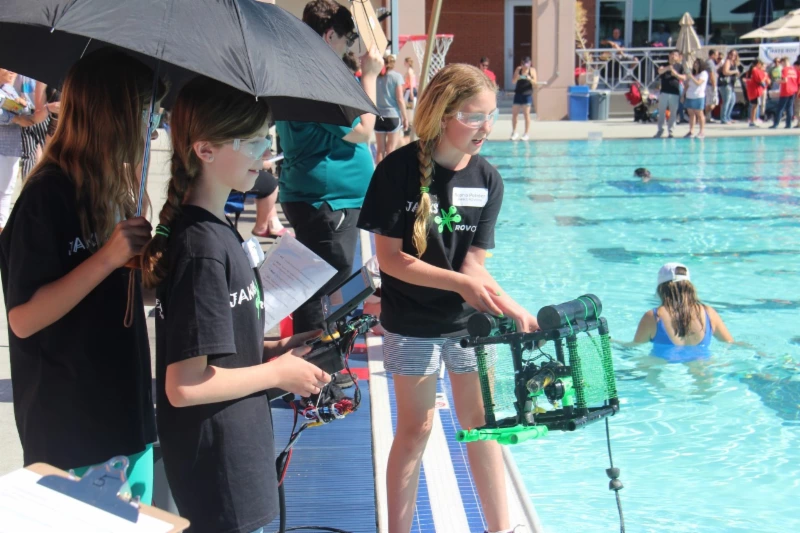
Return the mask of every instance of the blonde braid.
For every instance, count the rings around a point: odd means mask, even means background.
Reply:
[[[433,140],[425,141],[419,140],[419,146],[418,155],[420,178],[420,197],[416,212],[416,217],[413,230],[413,243],[417,251],[417,256],[421,258],[427,249],[428,223],[430,218],[431,204],[429,189],[432,182],[434,171],[433,151],[435,144]]]

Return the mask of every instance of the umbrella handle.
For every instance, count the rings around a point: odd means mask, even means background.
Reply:
[[[158,88],[158,76],[160,61],[157,61],[153,73],[153,84],[149,110],[147,121],[147,132],[141,172],[140,187],[137,203],[136,217],[141,216],[143,205],[143,200],[146,193],[146,186],[151,146],[151,141],[153,130],[153,124],[152,117],[155,111],[156,99]]]
[[[160,61],[157,61],[154,69],[153,78],[153,85],[147,124],[147,132],[142,164],[142,168],[139,194],[137,204],[136,217],[141,216],[142,212],[143,201],[146,191],[146,183],[149,164],[149,160],[153,127],[152,115],[154,113],[158,88],[158,73]],[[132,325],[135,314],[135,298],[136,270],[141,270],[141,256],[137,255],[130,259],[125,266],[130,269],[127,296],[126,312],[124,320],[124,326],[129,329]]]

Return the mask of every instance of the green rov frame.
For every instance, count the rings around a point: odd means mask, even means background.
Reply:
[[[482,314],[473,315],[468,324],[469,336],[461,340],[462,348],[475,347],[485,413],[485,426],[461,430],[456,434],[459,442],[495,440],[504,445],[516,444],[545,436],[550,431],[573,431],[617,413],[619,408],[607,320],[600,317],[603,305],[596,296],[589,294],[568,302],[544,307],[537,314],[540,330],[533,333],[516,333],[514,322],[508,318]],[[551,344],[556,357],[544,351]],[[537,365],[539,359],[547,360]]]

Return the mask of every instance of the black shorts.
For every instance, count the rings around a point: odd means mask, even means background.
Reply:
[[[252,196],[254,196],[258,199],[266,198],[272,194],[278,187],[278,179],[269,171],[265,170],[261,170],[252,189],[248,192]]]
[[[760,103],[760,98],[754,98],[756,99],[749,100],[749,104],[754,105],[759,105]]]
[[[399,131],[401,126],[399,118],[391,118],[377,117],[376,120],[374,131],[382,133],[393,133]]]

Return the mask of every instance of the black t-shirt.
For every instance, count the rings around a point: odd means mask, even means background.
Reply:
[[[494,227],[502,204],[503,182],[497,170],[480,156],[473,156],[465,169],[455,172],[436,164],[430,191],[432,205],[427,248],[421,259],[434,266],[453,271],[459,270],[471,246],[486,249],[494,248]],[[417,143],[413,143],[391,153],[376,169],[365,199],[358,222],[360,228],[388,237],[403,239],[402,251],[410,255],[418,256],[412,240],[416,209],[420,196],[420,180]],[[466,321],[475,312],[458,293],[409,284],[381,271],[382,326],[388,331],[397,334],[424,338],[465,335]]]
[[[680,86],[681,82],[680,79],[674,76],[671,71],[668,70],[660,75],[661,85],[661,92],[667,94],[671,94],[680,95]],[[672,65],[677,74],[683,75],[684,71],[683,66],[679,64]]]
[[[64,469],[83,467],[106,461],[116,455],[130,455],[144,451],[146,444],[156,441],[149,345],[140,285],[136,284],[134,321],[130,329],[123,326],[126,309],[129,269],[118,269],[106,278],[66,315],[51,325],[25,339],[17,338],[9,326],[10,355],[15,417],[24,453],[24,463],[46,462]],[[0,269],[7,311],[28,302],[39,288],[63,277],[91,256],[91,246],[82,235],[76,204],[76,192],[73,182],[58,169],[45,169],[38,175],[29,178],[0,237]]]
[[[252,268],[241,243],[241,238],[228,223],[199,207],[185,205],[182,216],[172,229],[168,252],[169,274],[157,291],[156,321],[157,341],[157,397],[159,434],[167,477],[180,513],[191,521],[193,532],[250,532],[268,524],[278,513],[277,483],[271,413],[265,390],[237,400],[179,408],[172,406],[166,396],[165,380],[167,365],[203,355],[207,355],[209,365],[227,369],[249,367],[262,363],[264,317],[258,272]]]

